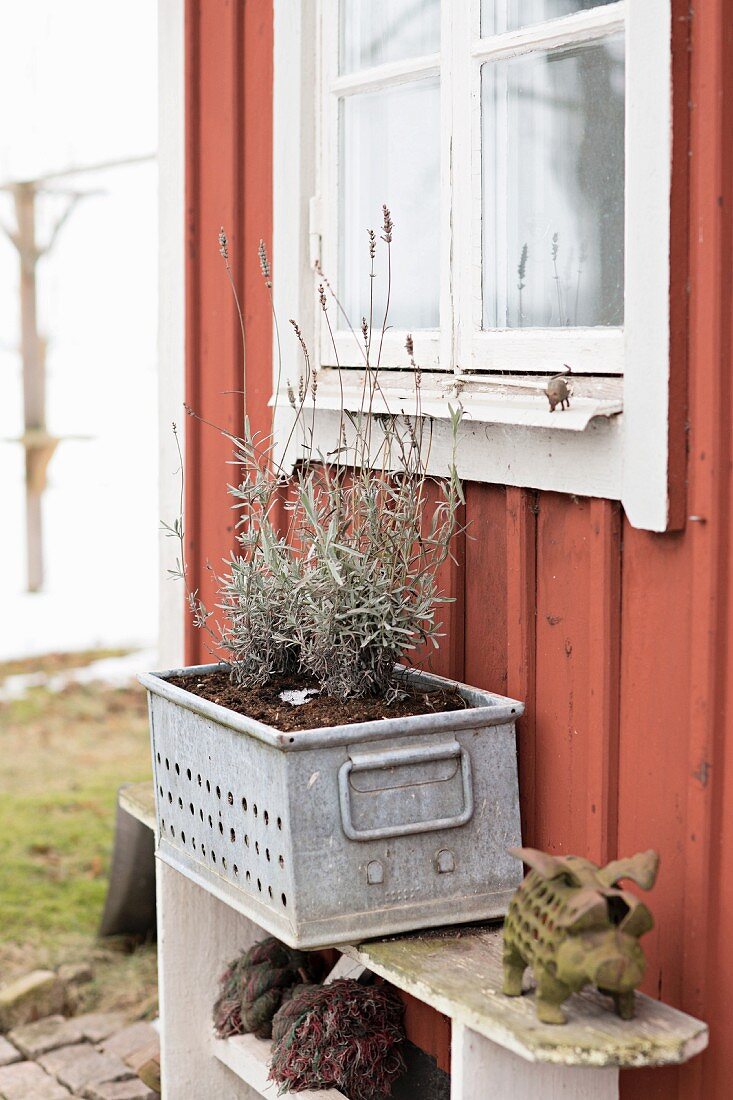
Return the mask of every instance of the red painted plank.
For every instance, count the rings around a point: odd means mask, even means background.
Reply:
[[[238,350],[236,316],[217,242],[220,226],[226,227],[234,270],[241,247],[241,220],[238,202],[238,150],[235,134],[241,122],[240,97],[236,94],[242,39],[239,5],[190,3],[186,7],[190,43],[188,88],[187,177],[188,260],[187,315],[189,329],[187,343],[188,383],[187,400],[196,415],[228,431],[239,432],[242,422],[242,401],[230,391],[241,390],[241,354]],[[214,574],[234,544],[234,523],[226,493],[227,465],[232,449],[216,430],[190,417],[187,423],[187,547],[192,583],[210,607],[216,600]],[[206,659],[206,639],[188,620],[187,651],[188,659]]]
[[[468,684],[507,695],[507,585],[506,581],[507,555],[506,490],[502,487],[471,484],[466,487],[465,642],[465,679]]]
[[[651,583],[658,600],[657,621],[668,637],[675,602],[682,602],[689,616],[666,645],[681,678],[670,687],[677,707],[666,732],[663,774],[668,805],[673,798],[678,820],[666,819],[663,841],[673,860],[661,899],[655,890],[655,910],[661,914],[658,970],[668,996],[688,1010],[711,1020],[711,1044],[707,1053],[678,1072],[673,1092],[671,1074],[666,1095],[694,1098],[728,1094],[732,1062],[729,1039],[731,1017],[730,989],[733,963],[729,932],[731,911],[723,853],[733,851],[733,830],[724,808],[731,718],[728,700],[730,607],[731,495],[731,316],[733,305],[733,235],[731,223],[733,200],[733,153],[730,140],[733,121],[733,30],[729,3],[715,0],[695,9],[692,21],[690,162],[689,467],[688,508],[691,516],[681,553],[685,572],[677,574],[671,589],[657,569]],[[624,1091],[624,1100],[648,1095],[638,1074]],[[677,596],[663,611],[662,592]]]
[[[411,1042],[436,1060],[438,1067],[449,1074],[451,1067],[451,1022],[449,1018],[425,1005],[408,993],[397,989],[398,994],[405,1006],[404,1022],[406,1034]]]
[[[670,212],[670,343],[668,441],[669,531],[684,528],[687,512],[687,450],[686,445],[687,409],[689,261],[690,234],[689,215],[690,167],[689,149],[690,129],[690,32],[693,9],[688,0],[672,0],[672,150]]]
[[[436,570],[437,593],[450,601],[437,607],[435,622],[439,625],[438,650],[431,644],[420,647],[411,655],[411,664],[438,675],[463,681],[464,675],[464,627],[465,595],[464,591],[466,546],[465,519],[465,507],[460,507],[458,520],[459,530],[453,541],[451,556]],[[435,484],[428,482],[425,493],[425,524],[429,524],[432,517],[432,508],[438,499],[438,489]]]
[[[244,14],[244,62],[241,67],[243,138],[239,139],[240,168],[243,184],[239,196],[242,209],[243,239],[242,271],[247,341],[248,412],[255,432],[270,433],[271,413],[267,406],[273,387],[272,354],[273,335],[271,301],[262,275],[258,253],[259,241],[263,240],[271,258],[273,229],[272,196],[273,186],[272,153],[273,135],[271,90],[273,79],[273,0],[241,4]]]
[[[718,891],[719,844],[731,840],[731,825],[723,803],[723,768],[732,722],[725,690],[731,662],[725,651],[730,619],[731,433],[733,345],[731,333],[733,302],[733,32],[730,2],[713,0],[694,16],[691,73],[691,201],[690,400],[690,513],[706,518],[690,524],[692,583],[691,651],[687,807],[687,855],[685,873],[685,933],[682,974],[685,1006],[700,1016],[708,1013],[713,995],[720,1006],[721,963],[733,963],[731,946],[722,944],[716,930],[729,924],[723,919]],[[729,1043],[721,1018],[713,1025],[710,1055],[681,1071],[682,1090],[708,1095],[711,1082],[725,1077],[718,1061],[727,1055]]]
[[[517,726],[519,774],[523,839],[525,844],[535,846],[539,843],[536,794],[536,589],[537,493],[508,486],[506,490],[505,562],[507,615],[506,655],[507,673],[507,694],[525,703],[525,714]],[[502,571],[502,562],[497,562],[497,568]]]
[[[261,93],[272,85],[272,4],[245,5],[219,0],[189,0],[186,11],[187,123],[186,143],[187,329],[186,336],[187,402],[198,416],[230,432],[241,433],[243,422],[243,365],[239,322],[218,244],[219,228],[223,226],[229,239],[230,261],[246,319],[249,409],[255,428],[267,422],[266,400],[271,389],[271,325],[266,291],[258,268],[257,247],[260,238],[272,236],[271,97]],[[210,607],[216,599],[215,575],[235,544],[234,516],[226,490],[227,481],[232,480],[231,447],[217,430],[189,417],[186,426],[186,548],[192,583]],[[186,648],[188,661],[208,659],[206,638],[187,619]]]
[[[681,1002],[681,948],[685,935],[682,901],[685,854],[685,795],[687,783],[687,712],[689,697],[689,548],[683,535],[653,536],[625,525],[623,534],[622,631],[618,850],[621,855],[654,846],[663,857],[658,883],[649,898],[657,928],[643,940],[648,962],[645,990],[675,1005]]]
[[[537,815],[539,846],[550,851],[562,851],[585,855],[589,848],[588,805],[589,762],[591,747],[589,700],[590,688],[590,625],[588,612],[593,583],[590,570],[590,502],[549,494],[541,494],[538,518],[537,546],[536,667],[536,746],[535,811]]]
[[[620,510],[614,502],[593,499],[590,503],[590,586],[588,606],[589,631],[588,677],[588,726],[589,750],[587,792],[587,855],[600,864],[616,857],[618,813],[618,777],[621,623],[621,527]]]

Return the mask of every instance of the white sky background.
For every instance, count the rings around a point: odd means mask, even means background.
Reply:
[[[0,442],[0,657],[91,645],[154,641],[157,615],[157,449],[156,394],[157,258],[157,174],[154,162],[54,181],[49,186],[105,191],[80,202],[61,231],[51,254],[39,264],[39,328],[47,338],[48,426],[52,434],[89,436],[89,440],[61,442],[51,463],[45,505],[46,592],[36,595],[25,594],[23,459],[21,446]],[[157,144],[157,30],[155,0],[22,0],[0,0],[0,183],[92,163],[154,152]],[[17,287],[18,267],[15,249],[0,232],[0,440],[22,433],[22,400]],[[39,236],[58,211],[58,198],[39,199]],[[12,200],[0,193],[0,219],[12,226]]]

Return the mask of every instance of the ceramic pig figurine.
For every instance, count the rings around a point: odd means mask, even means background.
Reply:
[[[504,928],[503,966],[504,972],[503,992],[511,997],[521,995],[524,969],[531,965],[537,985],[536,1006],[538,1018],[545,1023],[560,1024],[567,1022],[561,1004],[573,993],[590,983],[612,998],[618,1015],[628,1020],[634,1015],[634,991],[643,978],[645,960],[638,938],[654,926],[649,909],[634,895],[617,888],[618,881],[628,878],[646,890],[654,885],[660,860],[653,850],[615,861],[602,868],[588,860],[577,856],[555,857],[533,849],[518,848],[509,851],[532,868],[511,900]]]

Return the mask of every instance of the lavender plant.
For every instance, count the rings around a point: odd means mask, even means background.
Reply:
[[[312,676],[321,690],[334,697],[395,696],[401,689],[395,678],[395,664],[426,643],[438,648],[440,632],[437,610],[447,600],[438,592],[438,570],[449,555],[459,526],[463,494],[454,463],[460,411],[450,409],[454,453],[444,479],[435,479],[427,473],[433,425],[421,410],[422,371],[415,362],[412,338],[408,337],[406,348],[415,399],[410,411],[391,412],[380,379],[381,354],[388,323],[388,305],[378,326],[373,325],[373,299],[357,333],[352,329],[363,364],[361,398],[356,408],[347,408],[329,308],[344,312],[334,291],[324,276],[318,296],[333,345],[341,388],[338,442],[332,452],[321,454],[314,442],[314,410],[317,404],[319,378],[297,322],[291,322],[302,353],[303,370],[295,386],[287,381],[293,423],[284,447],[279,450],[273,428],[266,438],[253,435],[246,415],[242,438],[229,435],[241,480],[229,488],[238,512],[237,549],[218,578],[220,598],[215,611],[208,611],[194,591],[187,594],[196,622],[209,633],[214,650],[226,652],[233,680],[247,689],[261,685],[278,673]],[[291,478],[279,458],[296,439],[302,452]],[[180,520],[166,530],[182,543],[176,574],[187,580],[183,548],[183,526]],[[390,253],[394,228],[389,209],[384,206],[381,242]],[[222,230],[219,243],[236,300],[236,289],[229,265],[227,239]],[[262,243],[260,261],[266,286],[271,293],[270,265]],[[369,253],[373,286],[377,238],[369,231]],[[284,504],[286,524],[277,524]]]

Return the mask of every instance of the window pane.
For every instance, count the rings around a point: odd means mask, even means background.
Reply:
[[[481,19],[481,32],[484,37],[517,29],[578,12],[607,5],[616,0],[482,0]]]
[[[485,328],[592,326],[623,325],[624,260],[624,40],[620,35],[587,45],[491,63],[482,66],[483,288]]]
[[[437,52],[440,48],[440,0],[340,0],[340,71],[344,73],[385,63]]]
[[[392,248],[392,273],[389,322],[395,328],[432,328],[438,326],[439,280],[439,191],[440,121],[439,80],[435,79],[419,81],[384,91],[346,97],[341,104],[339,282],[342,301],[352,323],[357,329],[363,315],[369,317],[370,269],[367,229],[379,231],[382,221],[382,203],[389,205],[395,226]],[[375,306],[374,321],[381,326],[386,298],[387,280],[386,247],[380,240],[377,252],[377,277],[373,282]]]

